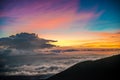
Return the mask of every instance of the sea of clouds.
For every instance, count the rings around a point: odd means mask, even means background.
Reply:
[[[33,54],[29,55],[15,55],[3,56],[1,59],[1,63],[2,61],[1,66],[2,64],[0,75],[40,75],[55,74],[65,70],[66,69],[75,64],[79,62],[85,61],[88,60],[94,60],[105,57],[105,55],[95,54],[87,54],[71,55],[67,54],[63,53],[65,54],[39,54],[31,55]]]

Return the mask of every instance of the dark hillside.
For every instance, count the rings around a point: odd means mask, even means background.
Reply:
[[[77,64],[71,67],[66,70],[51,77],[46,80],[105,80],[103,79],[110,80],[108,79],[115,80],[120,80],[120,78],[118,74],[120,74],[120,55],[116,55],[111,57],[110,57],[94,61],[87,61],[80,63]]]

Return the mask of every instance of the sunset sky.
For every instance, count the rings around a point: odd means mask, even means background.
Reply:
[[[22,32],[37,33],[41,39],[42,38],[55,40],[59,41],[54,43],[55,44],[61,46],[68,46],[87,47],[92,47],[99,48],[97,47],[110,48],[120,48],[120,13],[119,0],[0,0],[0,38],[10,36],[10,35]]]

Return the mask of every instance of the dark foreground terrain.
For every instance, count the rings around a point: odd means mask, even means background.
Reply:
[[[111,57],[110,57],[94,61],[87,61],[80,63],[77,64],[64,71],[49,78],[46,80],[120,80],[120,55],[116,55]]]
[[[110,57],[94,61],[87,61],[79,63],[71,67],[66,70],[51,77],[50,77],[47,79],[45,80],[120,80],[120,75],[119,77],[120,71],[120,55],[117,55]],[[46,79],[42,79],[40,78],[44,78],[44,76],[0,76],[0,80],[44,80]]]

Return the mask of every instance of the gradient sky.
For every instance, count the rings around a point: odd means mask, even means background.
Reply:
[[[57,40],[59,41],[55,43],[54,44],[62,46],[70,46],[89,47],[101,47],[116,48],[120,48],[120,8],[119,4],[120,4],[119,0],[0,0],[0,37],[5,37],[14,34],[22,32],[38,33],[39,37],[50,39]]]

